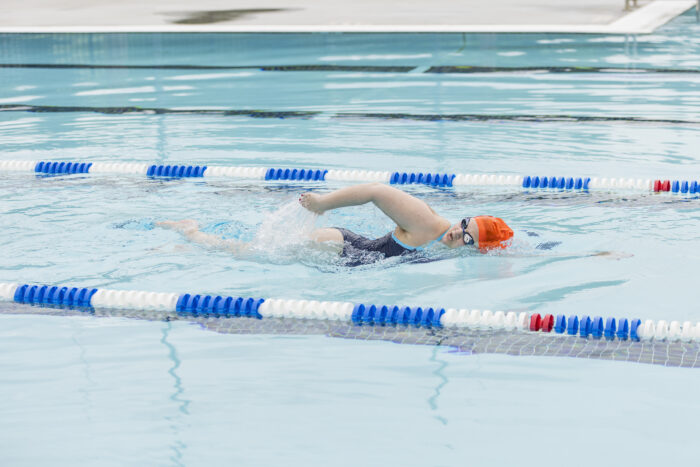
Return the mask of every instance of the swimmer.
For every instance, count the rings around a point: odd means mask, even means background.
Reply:
[[[514,233],[501,218],[483,215],[462,218],[458,223],[453,223],[439,215],[423,201],[391,186],[379,183],[370,183],[343,188],[327,194],[303,193],[298,200],[304,208],[318,214],[337,208],[360,205],[371,202],[396,223],[396,229],[375,240],[366,238],[340,227],[317,229],[311,235],[311,239],[322,246],[337,252],[340,256],[348,259],[346,264],[350,266],[369,263],[380,259],[398,256],[407,256],[436,244],[441,244],[449,248],[471,247],[478,251],[483,252],[507,247]],[[249,244],[235,239],[225,239],[199,231],[199,225],[193,220],[158,222],[157,226],[178,231],[191,241],[211,247],[228,250],[241,255],[250,251]]]
[[[415,252],[424,250],[436,244],[441,244],[451,249],[469,246],[481,252],[507,247],[514,233],[501,218],[483,215],[466,217],[454,224],[436,213],[427,203],[396,188],[380,183],[371,183],[347,187],[327,194],[305,193],[300,196],[299,202],[307,209],[320,215],[326,211],[342,207],[360,205],[371,202],[376,206],[396,224],[396,228],[382,237],[373,240],[361,236],[349,230],[338,227],[319,229],[313,232],[312,237],[316,242],[336,245],[338,253],[342,256],[350,259],[349,265],[355,265],[363,262],[362,258],[371,258],[366,253],[376,252],[384,258],[409,255]]]

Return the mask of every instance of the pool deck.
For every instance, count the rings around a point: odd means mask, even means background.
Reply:
[[[625,0],[591,0],[579,1],[553,0],[351,0],[201,0],[194,2],[164,0],[134,1],[93,0],[89,2],[78,0],[5,0],[0,22],[0,33],[70,33],[117,32],[385,32],[544,33],[623,34],[647,34],[696,5],[698,0],[638,0],[638,7],[625,11]]]

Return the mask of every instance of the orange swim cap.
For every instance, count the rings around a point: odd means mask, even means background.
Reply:
[[[479,233],[478,244],[480,249],[506,248],[505,242],[514,236],[513,231],[502,219],[491,216],[477,216],[473,218],[477,224]]]

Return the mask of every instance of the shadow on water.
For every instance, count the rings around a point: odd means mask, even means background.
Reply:
[[[440,348],[436,345],[431,353],[429,361],[437,364],[437,367],[433,373],[437,378],[438,383],[434,390],[434,392],[427,400],[429,407],[437,413],[433,416],[442,424],[447,425],[449,420],[438,413],[438,400],[442,390],[447,384],[449,380],[444,374],[444,371],[447,366],[447,361],[438,359],[438,355]]]
[[[172,365],[168,370],[168,374],[173,378],[173,392],[169,399],[174,402],[178,409],[178,413],[166,417],[170,425],[174,438],[171,448],[173,455],[170,459],[178,466],[184,466],[183,459],[183,452],[187,446],[181,439],[180,431],[185,422],[184,420],[189,414],[189,410],[190,400],[183,398],[184,390],[181,379],[177,372],[181,364],[176,348],[167,340],[172,329],[172,322],[169,320],[165,320],[162,330],[162,337],[160,342],[165,346],[168,352],[168,358],[172,361]]]
[[[256,14],[289,11],[295,9],[279,8],[259,8],[255,9],[241,9],[198,11],[185,12],[165,13],[170,16],[185,16],[181,18],[173,21],[170,21],[174,24],[210,24],[231,21],[235,21],[242,18]]]
[[[551,304],[562,300],[568,296],[574,294],[599,288],[609,287],[613,287],[625,284],[627,280],[615,280],[611,281],[600,281],[590,282],[573,286],[564,287],[548,290],[522,298],[518,301],[522,303],[531,305],[530,309],[531,311],[543,305]]]
[[[93,401],[92,392],[97,386],[92,377],[92,371],[90,363],[87,357],[86,349],[80,339],[83,329],[76,325],[73,326],[74,332],[72,339],[73,343],[79,348],[79,359],[82,365],[84,377],[86,381],[86,384],[80,385],[79,392],[81,393],[83,402],[81,407],[85,415],[85,419],[91,422],[93,421],[92,416]]]

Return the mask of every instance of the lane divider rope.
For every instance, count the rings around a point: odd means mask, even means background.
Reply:
[[[183,294],[89,288],[36,284],[0,283],[0,300],[46,307],[64,307],[90,310],[96,308],[132,309],[173,312],[186,316],[228,318],[240,317],[260,319],[271,318],[304,319],[342,321],[362,326],[394,326],[398,325],[431,328],[474,329],[513,332],[534,332],[546,335],[557,335],[592,339],[646,341],[669,341],[700,342],[700,323],[659,320],[621,319],[584,316],[547,315],[498,311],[433,307],[383,305],[345,302],[255,298],[187,293]]]
[[[548,189],[568,191],[587,191],[593,189],[613,189],[655,192],[667,192],[677,194],[700,194],[700,181],[688,180],[664,180],[658,179],[567,177],[521,175],[471,174],[385,171],[281,168],[220,166],[181,165],[165,165],[134,163],[77,162],[55,161],[0,161],[0,171],[21,171],[47,175],[106,173],[145,175],[149,177],[181,178],[224,177],[273,181],[279,180],[310,181],[334,181],[379,182],[400,185],[418,184],[439,187],[470,186],[480,185],[489,186],[515,186],[527,189]]]

